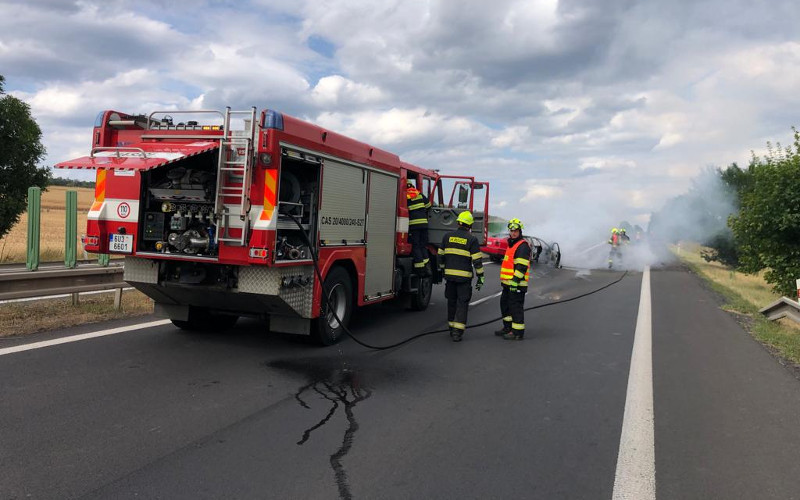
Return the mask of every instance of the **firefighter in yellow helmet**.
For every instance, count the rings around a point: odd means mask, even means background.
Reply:
[[[457,216],[458,228],[444,235],[440,249],[440,265],[443,269],[443,275],[446,281],[445,295],[447,302],[448,321],[452,340],[456,342],[461,341],[466,327],[468,308],[472,293],[471,284],[473,276],[477,275],[476,289],[480,290],[484,283],[484,272],[482,264],[482,256],[478,239],[470,233],[474,220],[470,211],[464,211]]]
[[[503,328],[494,332],[496,336],[501,336],[507,340],[523,340],[525,332],[524,315],[524,300],[528,288],[531,251],[529,243],[522,235],[523,223],[517,218],[510,219],[507,226],[509,231],[508,246],[501,265],[500,278],[502,289],[500,304],[503,323]]]
[[[622,245],[628,245],[630,242],[630,237],[627,235],[625,227],[618,229],[618,234]]]
[[[607,243],[611,245],[611,248],[608,257],[608,269],[611,269],[613,266],[613,261],[615,256],[621,264],[622,258],[622,254],[620,248],[622,241],[619,230],[615,226],[611,231],[612,234]]]
[[[412,258],[414,271],[424,277],[432,276],[432,274],[428,265],[429,261],[427,248],[428,240],[428,210],[431,206],[429,200],[409,181],[407,184],[406,194],[409,214],[409,241],[412,247]]]

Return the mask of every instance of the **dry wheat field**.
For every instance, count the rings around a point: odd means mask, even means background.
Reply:
[[[133,316],[151,314],[153,310],[153,301],[134,289],[124,292],[121,312],[113,309],[113,293],[82,294],[78,305],[73,305],[70,298],[48,298],[43,300],[14,303],[0,303],[0,338],[15,335],[21,335],[53,329]],[[51,186],[42,195],[40,258],[42,262],[63,260],[65,239],[66,191],[73,190],[78,192],[78,259],[95,258],[95,254],[85,254],[79,241],[81,234],[85,233],[87,213],[94,196],[94,190],[90,188]],[[4,238],[0,239],[0,263],[12,263],[25,262],[27,251],[27,212]]]
[[[41,214],[40,256],[42,262],[63,260],[64,254],[65,239],[66,193],[70,189],[78,192],[78,258],[92,258],[94,255],[84,255],[80,240],[80,235],[85,233],[87,214],[94,197],[94,190],[90,188],[84,188],[57,186],[52,186],[42,193]],[[19,221],[6,236],[0,239],[0,263],[8,263],[25,262],[27,251],[27,228],[28,218],[27,213],[23,213]]]

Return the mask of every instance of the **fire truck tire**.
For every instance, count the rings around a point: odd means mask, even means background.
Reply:
[[[425,310],[428,306],[431,298],[433,281],[431,277],[420,278],[420,284],[416,292],[411,295],[410,307],[412,310],[419,311]]]
[[[324,288],[330,299],[322,301],[320,317],[314,320],[312,332],[319,343],[326,346],[332,345],[339,341],[344,333],[344,327],[348,326],[353,307],[352,282],[348,273],[343,267],[335,267],[329,273],[324,282]],[[335,311],[344,326],[337,321],[332,311]]]

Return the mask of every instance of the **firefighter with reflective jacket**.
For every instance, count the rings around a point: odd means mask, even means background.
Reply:
[[[607,243],[611,245],[611,247],[608,258],[608,269],[612,268],[615,256],[621,264],[622,258],[622,253],[620,247],[622,243],[622,239],[620,235],[619,231],[616,227],[611,229],[611,236]]]
[[[473,266],[477,281],[475,287],[479,291],[485,282],[480,246],[477,238],[471,234],[471,228],[474,221],[472,214],[467,210],[458,215],[457,220],[459,227],[454,231],[446,233],[443,238],[440,252],[441,258],[440,263],[446,283],[445,294],[448,306],[448,319],[451,339],[455,342],[461,341],[466,327],[468,308],[472,293],[471,284],[473,276]]]
[[[503,323],[503,328],[494,332],[496,336],[501,336],[507,340],[523,340],[525,332],[524,317],[524,300],[528,288],[531,251],[529,243],[522,235],[523,224],[517,217],[508,221],[509,236],[508,241],[508,246],[501,265],[500,278],[502,289],[500,304]]]
[[[409,215],[409,238],[412,248],[412,259],[415,272],[426,277],[432,274],[428,266],[429,260],[426,246],[428,243],[428,209],[432,206],[429,201],[411,182],[407,182],[407,199]]]

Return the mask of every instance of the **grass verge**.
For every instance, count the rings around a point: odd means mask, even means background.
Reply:
[[[682,243],[679,247],[672,247],[671,251],[695,273],[705,279],[712,289],[723,297],[725,302],[722,308],[746,319],[740,322],[755,338],[767,346],[772,353],[791,363],[800,370],[800,326],[790,320],[779,320],[775,322],[766,319],[758,310],[780,298],[763,279],[762,275],[749,275],[737,272],[717,262],[707,262],[700,256],[703,246]]]
[[[82,294],[77,305],[73,306],[70,297],[44,299],[35,301],[0,304],[0,337],[31,334],[38,332],[79,325],[135,316],[151,314],[153,310],[153,301],[137,290],[123,291],[121,311],[115,311],[113,307],[114,293],[91,294],[93,295]]]

